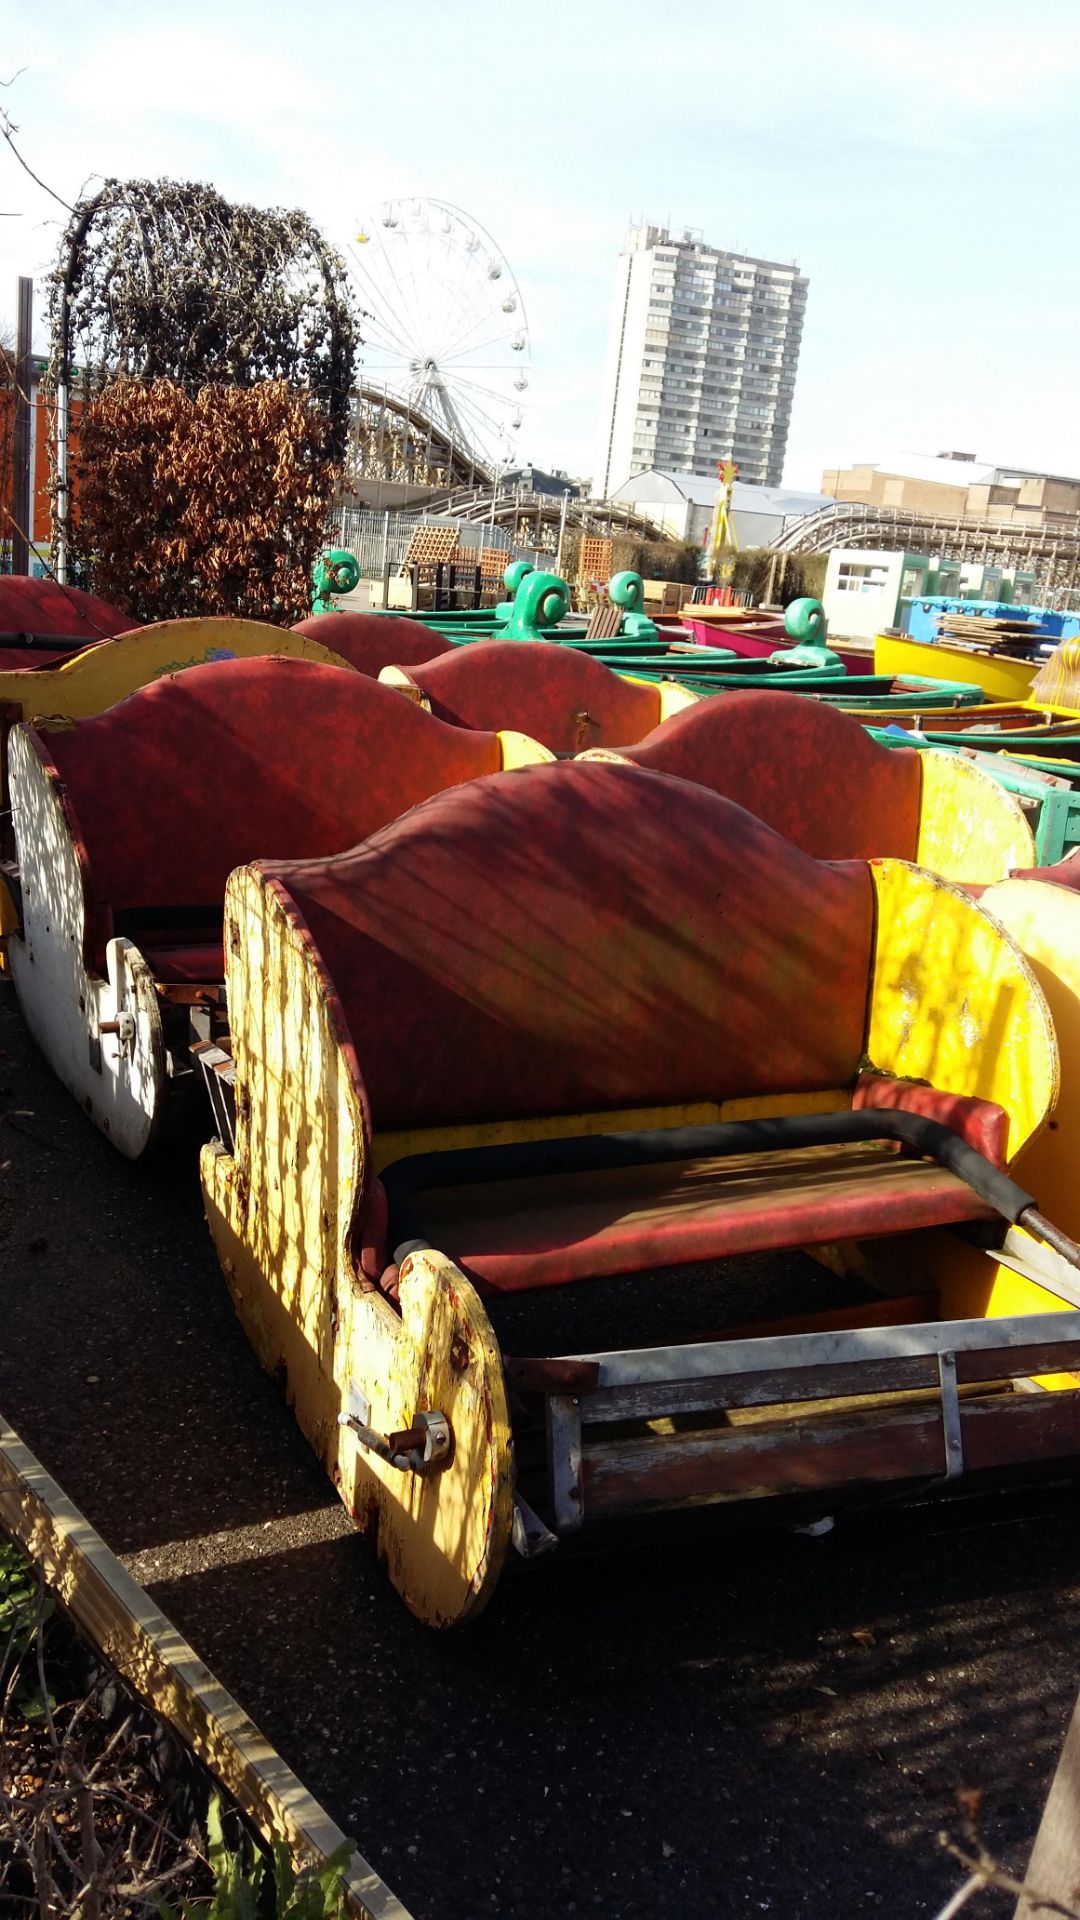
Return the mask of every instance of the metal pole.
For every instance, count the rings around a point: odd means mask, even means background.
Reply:
[[[564,491],[562,495],[555,571],[561,578],[563,571],[563,552],[569,493]]]
[[[383,517],[383,532],[381,570],[383,589],[383,609],[387,609],[389,594],[389,573],[390,569],[389,552],[390,522],[390,511],[386,510]]]
[[[56,494],[57,529],[55,577],[62,586],[67,580],[67,552],[68,544],[67,529],[68,507],[68,436],[69,390],[66,378],[62,378],[57,387],[56,405]]]
[[[17,290],[17,327],[13,435],[13,469],[11,546],[13,574],[26,575],[30,572],[29,543],[33,536],[32,517],[33,491],[31,481],[31,417],[33,280],[20,275]]]

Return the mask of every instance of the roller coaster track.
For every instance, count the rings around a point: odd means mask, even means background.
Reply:
[[[443,469],[452,483],[436,491],[424,504],[424,514],[446,515],[471,522],[513,527],[520,522],[530,523],[539,538],[541,528],[555,529],[562,520],[562,496],[499,488],[492,475],[464,449],[454,446],[445,433],[427,414],[395,395],[367,386],[356,389],[357,414],[353,457],[357,478],[407,478],[416,464],[431,470]],[[652,521],[628,507],[571,498],[567,503],[565,524],[573,530],[595,535],[631,534],[651,541],[665,538]],[[385,418],[392,423],[385,437],[379,422]]]
[[[534,529],[558,527],[562,517],[562,500],[560,496],[518,490],[497,492],[491,485],[480,487],[461,486],[432,496],[424,505],[424,514],[445,514],[461,520],[514,527],[521,523]],[[647,540],[662,541],[665,537],[651,520],[627,507],[579,499],[569,499],[566,510],[566,527],[593,535],[633,534]]]
[[[453,444],[442,429],[425,413],[398,396],[378,388],[362,386],[355,391],[356,414],[353,433],[366,433],[367,441],[360,451],[353,454],[360,477],[397,478],[396,463],[386,453],[402,455],[402,449],[396,443],[397,433],[411,429],[416,441],[404,456],[405,460],[419,458],[424,465],[433,469],[444,469],[454,482],[455,488],[470,491],[491,481],[487,469],[466,450]],[[388,416],[392,424],[390,442],[385,444],[377,422]]]
[[[1056,587],[1080,585],[1080,515],[1054,527],[1025,526],[970,516],[916,513],[905,509],[850,502],[823,508],[791,525],[774,544],[778,550],[796,553],[819,553],[846,547],[922,552],[960,561],[979,559],[1024,567],[1032,566]]]

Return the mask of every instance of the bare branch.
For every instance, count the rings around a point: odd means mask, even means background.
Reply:
[[[20,131],[0,109],[0,135],[6,142],[20,165],[34,183],[69,212],[73,211],[70,205],[34,172],[15,145],[12,135]]]

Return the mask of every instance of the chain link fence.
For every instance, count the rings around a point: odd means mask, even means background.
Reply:
[[[336,512],[327,531],[328,540],[354,554],[359,564],[361,580],[381,582],[388,572],[393,579],[406,561],[414,535],[421,527],[456,530],[460,565],[468,566],[470,556],[475,554],[475,565],[480,563],[482,552],[496,550],[505,554],[504,566],[517,559],[526,559],[538,568],[550,568],[553,556],[537,548],[517,545],[503,526],[441,516],[345,507]]]

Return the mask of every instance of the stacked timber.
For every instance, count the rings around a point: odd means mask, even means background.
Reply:
[[[1015,654],[1027,652],[1044,637],[1036,624],[1026,620],[943,612],[937,636],[941,642]]]

